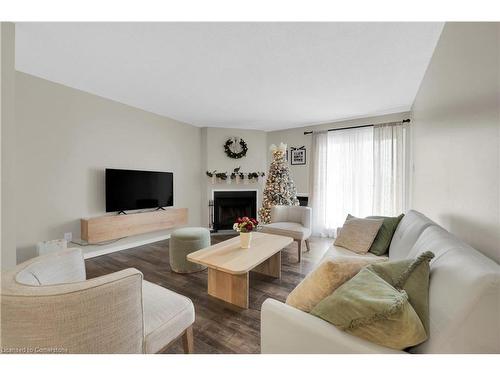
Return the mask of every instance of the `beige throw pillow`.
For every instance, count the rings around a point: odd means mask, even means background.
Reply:
[[[287,297],[286,303],[296,308],[309,313],[319,302],[335,291],[338,287],[358,273],[364,266],[385,260],[383,258],[341,257],[328,258],[321,263],[317,268],[306,276]]]
[[[343,247],[360,254],[364,254],[368,252],[379,230],[383,223],[383,219],[371,219],[353,218],[346,220],[335,241],[335,245]]]

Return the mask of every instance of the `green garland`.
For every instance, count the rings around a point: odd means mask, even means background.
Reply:
[[[248,150],[248,148],[246,142],[242,139],[240,139],[239,143],[241,147],[242,148],[240,152],[236,153],[231,150],[230,147],[233,143],[233,139],[228,139],[224,145],[224,149],[226,154],[231,158],[237,159],[241,158],[245,156]]]
[[[239,172],[233,172],[229,174],[226,172],[219,172],[215,171],[209,172],[211,171],[206,171],[206,175],[211,178],[214,176],[223,180],[227,180],[229,177],[232,181],[233,180],[238,176],[242,179],[244,179],[245,175],[245,173]],[[264,177],[266,173],[262,172],[248,172],[250,173],[246,173],[247,177],[249,180],[253,179],[257,179],[260,177]]]

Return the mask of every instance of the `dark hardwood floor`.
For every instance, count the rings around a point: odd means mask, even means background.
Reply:
[[[190,274],[177,274],[171,271],[168,260],[169,240],[158,242],[97,257],[86,260],[87,279],[132,267],[139,269],[144,275],[145,279],[188,297],[193,301],[195,308],[194,340],[195,352],[209,354],[216,353],[235,354],[260,353],[260,308],[265,299],[273,298],[284,302],[289,293],[311,270],[331,244],[331,240],[319,239],[312,239],[310,252],[303,254],[301,264],[297,263],[297,248],[295,243],[284,249],[282,255],[282,280],[250,273],[250,292],[249,309],[240,309],[209,296],[207,292],[207,271]],[[181,339],[165,350],[165,353],[183,353]],[[218,243],[234,235],[212,235],[212,243]]]

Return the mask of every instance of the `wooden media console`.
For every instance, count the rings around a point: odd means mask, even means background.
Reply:
[[[163,210],[135,213],[123,215],[107,215],[93,218],[81,219],[81,238],[90,244],[94,244],[140,234],[187,225],[188,212],[188,208],[167,208]]]

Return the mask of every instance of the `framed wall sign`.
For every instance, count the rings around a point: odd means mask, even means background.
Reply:
[[[305,146],[300,146],[302,147],[291,147],[290,150],[290,159],[291,165],[305,165],[306,163],[306,150]]]

